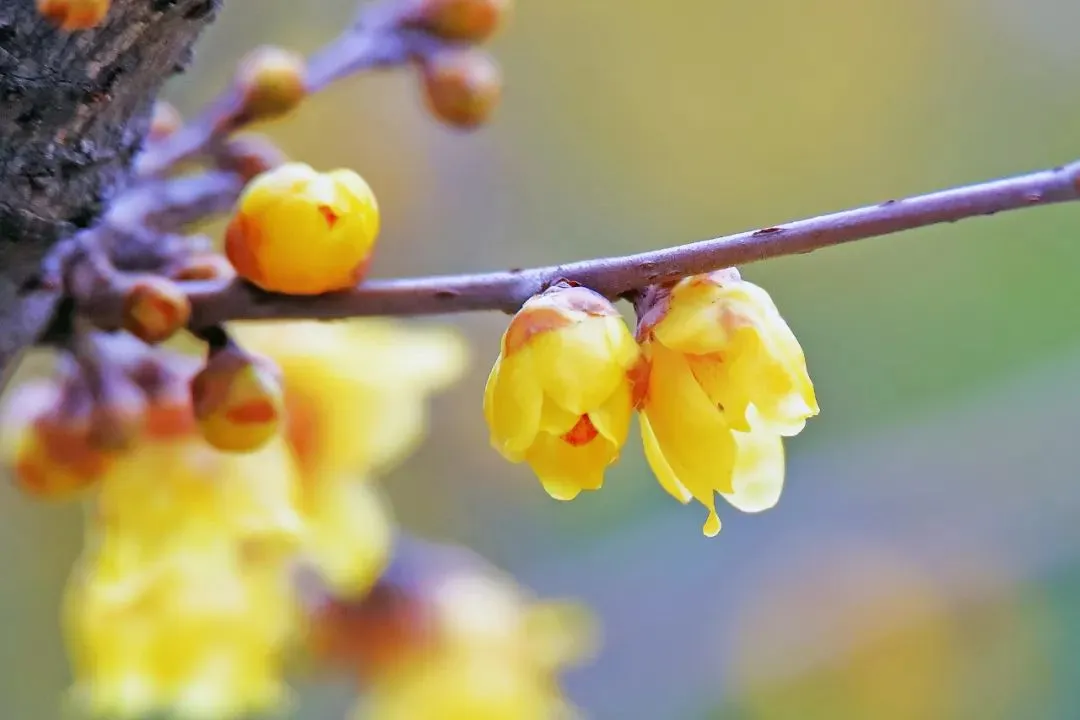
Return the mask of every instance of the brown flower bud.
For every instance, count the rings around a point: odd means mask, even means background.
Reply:
[[[268,119],[282,115],[294,109],[306,95],[305,81],[306,63],[300,54],[279,47],[265,46],[251,51],[241,63],[237,78],[237,85],[242,95],[242,114],[251,120]]]
[[[183,290],[173,281],[157,276],[148,275],[133,282],[126,292],[123,310],[124,328],[133,335],[149,344],[158,344],[170,338],[188,323],[191,313],[190,302]]]
[[[504,21],[510,9],[511,0],[420,0],[415,10],[408,19],[407,23],[423,29],[433,34],[447,39],[470,42],[481,42],[489,38]]]
[[[431,113],[447,124],[463,129],[472,129],[486,122],[501,96],[501,73],[497,64],[487,53],[474,48],[451,48],[436,53],[424,59],[422,69],[426,103]]]

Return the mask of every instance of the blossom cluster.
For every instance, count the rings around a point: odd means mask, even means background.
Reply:
[[[661,486],[683,504],[695,499],[709,510],[703,533],[711,537],[719,532],[721,523],[714,504],[717,493],[742,511],[755,512],[772,507],[780,497],[784,476],[783,437],[797,434],[819,410],[801,347],[768,294],[730,269],[683,279],[673,285],[650,287],[637,298],[638,324],[635,338],[612,303],[587,288],[561,282],[528,301],[511,321],[486,387],[484,407],[493,446],[510,461],[528,463],[552,498],[570,501],[582,491],[601,488],[606,468],[617,459],[626,440],[633,412],[638,411],[645,455]]]

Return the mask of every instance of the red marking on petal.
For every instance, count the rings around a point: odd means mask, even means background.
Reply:
[[[562,436],[562,440],[574,447],[579,447],[587,444],[597,437],[599,433],[587,414],[581,416],[573,428]]]
[[[246,424],[265,423],[273,421],[277,415],[277,410],[271,402],[264,400],[253,400],[238,405],[227,410],[225,414],[226,419],[237,424]]]
[[[319,205],[317,209],[324,219],[328,227],[332,229],[335,226],[339,219],[338,215],[331,207],[324,205]]]

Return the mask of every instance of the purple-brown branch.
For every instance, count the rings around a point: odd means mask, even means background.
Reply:
[[[193,305],[192,327],[208,326],[234,320],[298,319],[303,318],[330,319],[377,315],[424,315],[485,310],[516,311],[527,299],[562,278],[575,281],[613,299],[650,285],[670,282],[686,276],[782,256],[805,253],[822,248],[926,226],[1036,206],[1080,200],[1080,161],[1063,167],[878,204],[655,251],[517,271],[369,281],[350,291],[312,297],[285,296],[263,292],[242,281],[183,283]],[[104,329],[121,325],[121,298],[104,292],[87,300],[81,309]]]

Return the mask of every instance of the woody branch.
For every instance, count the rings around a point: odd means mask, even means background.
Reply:
[[[686,276],[783,256],[806,253],[827,247],[932,225],[1044,205],[1080,200],[1080,162],[1056,168],[882,203],[648,252],[529,269],[475,274],[366,281],[350,291],[311,297],[287,296],[264,292],[240,280],[181,283],[193,303],[192,323],[195,328],[235,320],[297,319],[302,318],[329,319],[376,315],[420,315],[489,310],[513,312],[533,295],[561,279],[575,281],[613,299],[649,285],[670,282]],[[122,298],[109,290],[87,297],[79,309],[105,329],[121,325]]]

